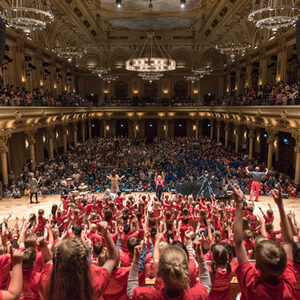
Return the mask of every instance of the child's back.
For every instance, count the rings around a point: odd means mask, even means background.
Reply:
[[[233,272],[228,273],[228,272],[227,268],[217,268],[213,277],[211,291],[208,299],[213,300],[225,300],[230,299],[230,287],[231,281],[233,277]]]

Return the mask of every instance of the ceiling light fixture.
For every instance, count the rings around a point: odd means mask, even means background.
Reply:
[[[243,56],[251,46],[250,43],[245,42],[233,41],[226,41],[222,43],[221,43],[218,45],[216,45],[216,49],[222,53],[230,57],[232,62],[234,62],[235,58],[238,56]]]
[[[142,78],[144,80],[146,80],[150,82],[151,84],[153,81],[160,80],[160,78],[164,76],[162,73],[154,72],[146,72],[144,73],[139,73],[138,76]]]
[[[85,48],[81,48],[76,46],[72,46],[68,45],[69,46],[63,47],[65,48],[57,47],[51,50],[59,57],[66,59],[69,63],[73,62],[77,63],[77,62],[81,57],[87,53],[87,49]]]
[[[126,61],[125,66],[126,70],[130,71],[143,72],[161,72],[172,71],[176,69],[176,62],[170,56],[165,48],[159,43],[154,34],[154,31],[147,34],[145,42],[135,51],[130,59]]]
[[[180,0],[180,6],[181,8],[185,8],[186,0]]]
[[[30,34],[32,31],[45,29],[48,24],[54,20],[54,16],[51,10],[50,1],[48,0],[21,0],[23,1],[15,0],[11,0],[7,1],[4,1],[3,7],[0,7],[0,17],[4,19],[7,23],[7,26],[22,30],[27,34]]]
[[[118,8],[121,8],[122,4],[122,0],[116,0],[116,4]]]
[[[295,6],[295,0],[264,0],[256,1],[258,0],[253,0],[252,5],[251,11],[248,17],[248,20],[255,23],[256,27],[263,29],[267,29],[275,31],[283,27],[293,26],[296,22],[300,14],[300,8]]]

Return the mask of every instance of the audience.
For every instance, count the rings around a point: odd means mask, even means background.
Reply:
[[[56,161],[47,161],[38,165],[34,174],[39,178],[40,190],[61,192],[61,204],[52,206],[50,216],[45,215],[44,209],[32,210],[28,219],[9,216],[3,219],[0,229],[0,299],[45,299],[49,300],[124,299],[230,299],[232,277],[236,275],[241,291],[241,299],[298,299],[300,293],[299,284],[300,228],[292,211],[286,216],[283,200],[283,189],[288,187],[282,175],[267,174],[265,180],[280,214],[280,230],[273,231],[274,214],[270,204],[266,215],[261,208],[262,217],[254,214],[254,202],[246,200],[243,190],[248,192],[251,179],[246,176],[246,166],[258,164],[248,160],[247,156],[233,153],[226,149],[218,146],[206,136],[200,138],[158,139],[152,144],[143,139],[118,138],[96,139],[56,157]],[[180,182],[191,182],[207,172],[213,173],[224,189],[232,192],[233,201],[228,202],[216,199],[212,194],[207,199],[202,195],[195,197],[169,193]],[[29,163],[23,167],[23,174],[16,176],[11,172],[9,176],[10,185],[23,191],[31,171]],[[159,200],[152,192],[157,174],[164,174],[166,187]],[[153,279],[152,287],[146,287],[146,278]],[[114,184],[114,194],[107,189],[110,184]],[[120,191],[116,181],[116,177],[120,184]]]

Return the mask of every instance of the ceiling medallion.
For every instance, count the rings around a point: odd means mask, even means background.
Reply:
[[[156,72],[142,72],[144,73],[139,73],[138,76],[139,76],[144,80],[146,80],[150,82],[151,84],[153,81],[160,80],[160,78],[164,76],[162,73]]]
[[[167,51],[158,41],[155,37],[154,32],[148,33],[145,41],[134,53],[130,59],[126,61],[125,67],[127,71],[146,72],[162,72],[171,71],[176,69],[176,62],[170,56]]]
[[[283,27],[293,26],[296,22],[300,14],[299,7],[295,6],[294,0],[264,0],[256,1],[258,0],[253,0],[252,5],[251,11],[248,17],[248,20],[255,23],[256,27],[263,29],[267,29],[275,31]]]
[[[230,57],[233,63],[237,56],[244,56],[247,51],[251,46],[250,43],[245,42],[233,41],[228,41],[221,43],[218,45],[216,45],[216,49],[222,53]]]
[[[48,0],[8,0],[2,8],[0,6],[0,17],[2,18],[7,22],[7,26],[24,31],[26,34],[30,34],[32,31],[45,29],[47,25],[54,20],[54,16],[51,10],[50,1]]]

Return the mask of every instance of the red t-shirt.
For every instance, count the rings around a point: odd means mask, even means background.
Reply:
[[[230,287],[231,281],[233,277],[233,272],[227,274],[227,270],[225,269],[217,268],[215,274],[214,278],[212,278],[212,284],[211,291],[208,298],[210,300],[220,300],[218,299],[229,300],[230,298]],[[211,278],[212,276],[212,271],[210,270]]]
[[[41,274],[31,269],[25,270],[24,268],[23,273],[23,288],[19,299],[22,300],[38,300],[40,299],[39,292],[39,284],[40,276]]]
[[[109,278],[109,282],[107,287],[104,292],[104,293],[100,299],[101,300],[127,300],[129,299],[127,295],[127,283],[130,270],[130,267],[120,267],[113,270]]]
[[[287,262],[287,266],[283,274],[281,275],[279,285],[271,285],[264,282],[259,272],[249,261],[246,261],[237,267],[236,272],[237,278],[241,289],[242,295],[242,300],[255,300],[259,299],[270,300],[282,300],[293,299],[294,291],[295,278],[294,273],[293,263],[288,260]]]
[[[255,244],[256,243],[252,240],[249,241],[245,240],[243,242],[247,252],[253,249]]]
[[[294,263],[295,279],[296,277],[295,291],[294,298],[295,300],[299,300],[300,298],[300,265],[295,263]]]
[[[164,294],[164,290],[157,290],[152,288],[146,287],[136,287],[133,292],[132,299],[133,300],[172,300],[203,300],[207,299],[208,296],[206,287],[199,283],[194,286],[194,287],[182,292],[183,293],[179,296],[175,298],[171,298]]]
[[[5,290],[7,290],[8,287],[11,279],[10,272],[11,263],[10,256],[9,254],[2,254],[4,255],[0,255],[0,289]]]
[[[44,228],[46,224],[47,219],[42,216],[39,216],[38,218],[38,222],[36,230],[38,232],[44,232]]]
[[[138,235],[138,231],[134,233],[125,234],[124,232],[122,233],[120,238],[121,240],[121,248],[123,252],[128,252],[127,244],[127,240],[132,237],[135,236],[137,237]]]
[[[250,227],[251,230],[255,230],[257,225],[257,216],[253,214],[249,215],[251,214],[248,215],[248,220]]]
[[[273,217],[267,217],[269,216],[264,214],[264,216],[263,216],[265,220],[266,223],[273,223],[274,219],[274,215],[271,216]]]

